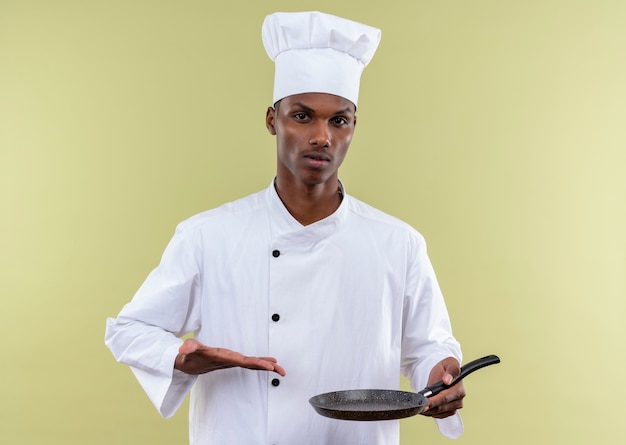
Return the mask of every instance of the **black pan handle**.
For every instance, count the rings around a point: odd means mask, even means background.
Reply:
[[[500,358],[495,355],[489,355],[470,362],[462,366],[459,376],[449,385],[445,384],[442,380],[424,388],[424,389],[418,392],[426,397],[430,397],[436,395],[442,391],[455,385],[468,375],[484,367],[495,364],[500,363]]]

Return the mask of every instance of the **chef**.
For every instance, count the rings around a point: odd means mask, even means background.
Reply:
[[[162,417],[172,416],[190,391],[190,444],[252,444],[321,445],[353,444],[398,445],[400,421],[351,422],[320,417],[307,402],[311,396],[330,391],[359,388],[398,389],[402,372],[416,390],[441,379],[448,383],[460,373],[461,350],[452,333],[446,307],[427,253],[424,238],[407,224],[352,197],[337,176],[355,130],[360,77],[379,45],[381,30],[320,12],[272,13],[263,22],[262,37],[266,51],[275,64],[273,100],[266,113],[266,125],[277,144],[277,172],[266,189],[195,216],[179,224],[158,265],[118,316],[107,320],[105,341],[117,360],[128,365]],[[431,398],[425,415],[435,418],[442,434],[458,438],[463,428],[459,413],[465,392],[461,383]]]

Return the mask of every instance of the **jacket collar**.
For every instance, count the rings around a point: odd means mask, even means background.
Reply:
[[[327,237],[337,230],[347,215],[348,211],[350,198],[346,193],[343,184],[339,183],[340,190],[343,195],[343,199],[338,208],[334,213],[325,218],[310,225],[304,226],[295,219],[289,212],[278,195],[274,185],[274,180],[266,190],[266,198],[270,212],[270,218],[272,230],[272,238],[276,239],[280,238],[285,241],[296,243],[303,242],[313,242]]]

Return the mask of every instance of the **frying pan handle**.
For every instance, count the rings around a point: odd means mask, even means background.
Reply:
[[[500,363],[500,358],[495,355],[489,355],[469,362],[461,367],[461,371],[458,377],[449,385],[445,384],[442,380],[424,388],[424,389],[418,392],[426,397],[430,397],[436,395],[442,391],[451,387],[457,384],[464,378],[475,371],[487,366]]]

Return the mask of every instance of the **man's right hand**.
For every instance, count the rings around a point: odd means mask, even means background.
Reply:
[[[235,367],[240,367],[255,370],[263,370],[275,372],[282,376],[285,376],[285,370],[278,364],[276,359],[271,357],[249,357],[228,349],[210,347],[203,344],[194,339],[187,339],[181,346],[175,361],[174,368],[179,370],[188,374],[202,374],[217,370]]]

